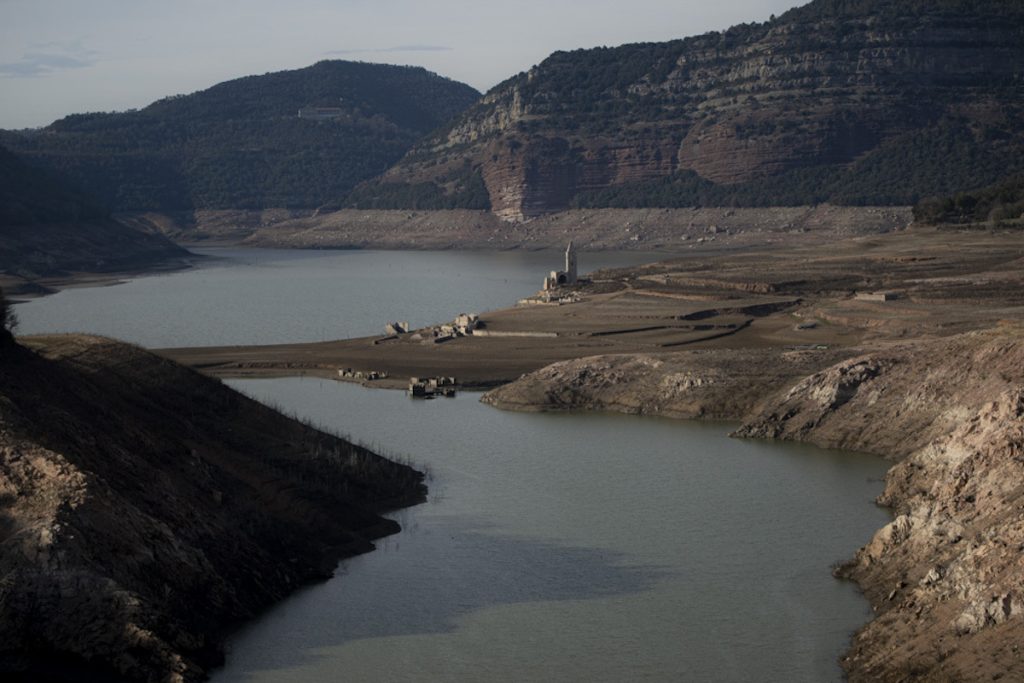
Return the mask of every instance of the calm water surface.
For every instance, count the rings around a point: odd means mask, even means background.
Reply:
[[[728,439],[726,426],[611,415],[544,415],[504,413],[480,404],[474,394],[432,401],[413,401],[400,394],[309,378],[233,381],[233,386],[388,452],[409,455],[432,473],[430,502],[394,515],[405,531],[380,542],[376,552],[343,562],[336,578],[288,600],[238,635],[230,645],[226,669],[213,676],[215,682],[391,681],[680,681],[828,681],[842,679],[836,661],[853,631],[871,616],[855,587],[830,578],[830,564],[849,555],[889,518],[871,503],[886,467],[880,458],[804,447]]]
[[[269,250],[237,248],[205,248],[192,251],[210,258],[189,271],[139,277],[113,287],[72,289],[16,306],[22,334],[64,331],[99,333],[154,348],[319,341],[382,333],[385,322],[406,320],[417,326],[453,320],[460,312],[478,312],[512,305],[517,299],[537,292],[546,272],[562,267],[564,257],[558,252],[456,252]],[[667,257],[635,252],[580,254],[580,271],[643,263]]]
[[[342,563],[337,579],[303,590],[232,639],[226,668],[214,674],[216,683],[353,681],[754,681],[828,681],[842,678],[836,660],[852,634],[871,614],[854,587],[831,579],[829,565],[852,554],[889,516],[871,504],[887,465],[877,458],[799,446],[728,439],[729,427],[612,415],[537,415],[500,412],[482,405],[474,393],[433,401],[411,401],[403,395],[316,379],[231,381],[238,389],[389,453],[408,457],[431,473],[429,503],[395,514],[405,531],[379,542],[377,551]],[[559,266],[559,253],[324,252],[203,249],[202,254],[218,257],[191,271],[136,279],[114,287],[74,289],[18,306],[22,333],[87,330],[154,347],[308,341],[377,333],[388,319],[424,324],[453,318],[456,313],[500,307],[536,290],[544,273]],[[583,270],[651,260],[633,253],[580,257]]]

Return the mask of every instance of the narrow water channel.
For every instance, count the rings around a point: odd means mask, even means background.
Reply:
[[[611,415],[546,415],[506,413],[481,405],[475,393],[430,402],[327,380],[297,378],[230,382],[246,393],[430,471],[430,501],[395,514],[404,532],[381,541],[377,551],[342,563],[334,580],[301,591],[232,638],[226,667],[214,674],[214,681],[515,681],[560,680],[828,681],[842,678],[836,661],[854,631],[871,616],[855,587],[831,579],[829,565],[852,554],[889,516],[872,504],[887,464],[873,457],[794,445],[729,439],[730,426]],[[451,319],[456,313],[500,307],[536,290],[544,273],[559,266],[553,253],[339,252],[210,249],[202,266],[189,271],[134,279],[119,286],[74,289],[17,306],[23,333],[78,331],[108,335],[151,347],[295,342],[374,334],[390,319],[423,324]],[[580,270],[644,262],[649,256],[630,254],[581,255]]]
[[[394,515],[405,531],[380,542],[377,552],[345,561],[332,581],[304,590],[243,631],[231,643],[226,668],[214,676],[215,683],[250,681],[510,681],[563,680],[826,681],[842,679],[836,662],[852,632],[871,616],[856,587],[832,579],[829,565],[848,556],[888,519],[872,503],[887,465],[878,458],[800,446],[729,439],[729,426],[614,415],[546,415],[506,413],[481,405],[476,394],[425,402],[404,395],[314,379],[231,381],[238,389],[347,434],[386,453],[406,454],[432,474],[430,502]]]

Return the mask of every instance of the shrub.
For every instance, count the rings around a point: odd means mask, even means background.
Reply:
[[[13,331],[17,326],[18,322],[12,306],[5,296],[2,289],[0,289],[0,343],[7,343],[13,341]]]

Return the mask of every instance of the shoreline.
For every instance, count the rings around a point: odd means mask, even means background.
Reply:
[[[3,431],[0,438],[4,485],[23,484],[23,493],[8,501],[6,514],[19,531],[4,557],[6,570],[15,577],[3,601],[2,642],[8,669],[17,676],[190,681],[205,680],[207,670],[222,663],[224,636],[300,587],[331,577],[340,559],[374,549],[373,541],[399,531],[399,523],[381,515],[426,501],[425,474],[281,414],[212,380],[134,346],[95,336],[70,334],[20,338],[0,355]]]
[[[489,212],[465,210],[345,210],[323,213],[277,209],[255,210],[202,210],[164,214],[153,212],[118,214],[117,219],[142,231],[159,234],[181,243],[210,243],[275,248],[388,249],[426,250],[527,249],[562,249],[571,237],[581,250],[602,250],[687,252],[709,247],[746,248],[805,241],[881,234],[904,229],[912,220],[910,207],[895,206],[868,207],[819,205],[811,206],[742,208],[716,207],[677,209],[591,209],[569,210],[520,222],[505,222]]]
[[[0,286],[13,303],[23,302],[54,294],[68,289],[115,286],[135,278],[190,270],[207,257],[190,252],[187,256],[175,257],[163,263],[143,267],[120,269],[107,272],[90,272],[86,271],[55,275],[43,276],[31,279],[0,273]]]
[[[505,309],[481,315],[484,324],[503,331],[555,329],[556,338],[506,340],[466,337],[427,346],[404,339],[375,345],[372,338],[304,345],[164,350],[160,353],[217,376],[295,375],[297,369],[329,375],[340,367],[396,371],[387,387],[398,388],[400,371],[415,369],[417,375],[453,375],[477,365],[467,384],[485,378],[503,383],[480,398],[493,407],[518,410],[598,410],[670,417],[742,421],[735,436],[806,441],[825,447],[869,452],[895,461],[878,502],[892,508],[895,518],[835,573],[858,582],[876,617],[857,632],[842,663],[851,680],[897,680],[924,672],[972,680],[972,667],[1024,672],[1024,666],[1008,648],[1024,634],[1024,613],[1013,596],[1024,593],[1024,577],[993,586],[980,578],[1013,557],[992,551],[999,538],[940,548],[943,527],[964,528],[963,507],[948,481],[957,468],[928,461],[928,443],[949,442],[942,452],[953,454],[978,431],[970,425],[995,410],[1005,417],[988,430],[978,452],[991,453],[991,443],[1015,443],[1015,429],[1024,435],[1024,407],[1013,413],[1012,389],[1017,386],[1024,406],[1024,329],[1008,321],[1024,319],[1019,232],[953,233],[936,230],[878,236],[785,252],[730,254],[603,272],[601,289],[582,293],[582,303],[540,310]],[[768,301],[773,298],[790,301],[783,309],[749,310],[748,322],[738,333],[716,340],[697,340],[686,350],[666,350],[675,337],[695,332],[675,326],[691,314],[710,325],[735,324],[738,300]],[[1002,488],[1002,497],[983,499],[997,519],[1016,520],[1024,492]],[[981,481],[1016,480],[1011,463],[988,460],[975,473]],[[887,630],[895,625],[912,646],[891,652]],[[866,286],[893,291],[893,297],[860,298],[854,293]],[[1024,540],[1024,533],[1001,522],[999,535]],[[650,339],[650,322],[638,327],[635,318],[660,319]],[[993,637],[1006,644],[993,655],[986,645]],[[974,574],[952,569],[971,558]],[[920,489],[938,491],[936,499],[920,498]],[[999,591],[999,608],[986,595]],[[997,396],[996,408],[984,407]]]

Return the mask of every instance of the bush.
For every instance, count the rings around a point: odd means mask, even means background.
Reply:
[[[931,197],[920,202],[914,208],[914,217],[916,221],[927,224],[964,224],[989,222],[995,224],[999,224],[1024,217],[1024,175],[1014,175],[994,185],[946,196]]]
[[[0,289],[0,343],[4,343],[13,341],[13,331],[17,326],[18,322],[12,306],[5,297],[2,289]]]

